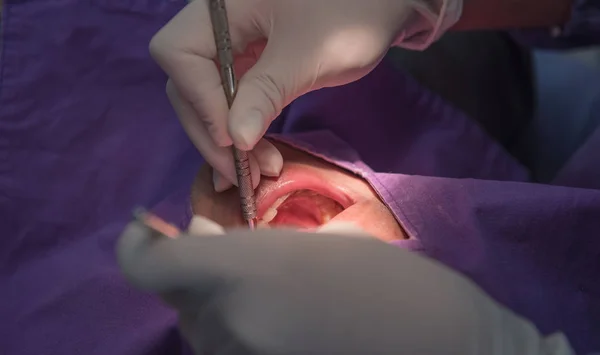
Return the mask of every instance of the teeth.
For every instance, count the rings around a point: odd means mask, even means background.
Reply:
[[[276,200],[274,204],[272,205],[270,209],[275,209],[275,210],[290,196],[295,192],[291,192],[283,196]]]
[[[266,212],[263,216],[262,221],[266,223],[268,223],[272,221],[276,216],[278,212],[276,209],[272,208],[266,211]]]
[[[263,221],[259,221],[257,225],[257,228],[261,229],[265,229],[270,228],[270,225],[267,223]]]
[[[292,192],[283,196],[276,200],[272,206],[266,211],[262,218],[261,222],[262,222],[268,225],[276,216],[277,214],[277,208],[294,192]]]
[[[299,193],[305,196],[321,196],[313,191],[301,190],[289,193],[277,199],[274,203],[264,214],[258,224],[259,228],[270,228],[270,223],[274,220],[278,213],[278,209],[291,195]],[[319,198],[317,201],[321,219],[321,224],[325,224],[344,209],[339,209],[337,203],[327,199]]]

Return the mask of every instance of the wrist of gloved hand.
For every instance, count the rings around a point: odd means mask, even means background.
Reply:
[[[438,39],[450,28],[458,21],[462,13],[463,0],[415,0],[413,6],[414,11],[392,45],[414,50],[423,50],[427,48]]]

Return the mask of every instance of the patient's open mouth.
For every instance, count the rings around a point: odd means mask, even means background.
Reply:
[[[264,227],[269,226],[282,226],[300,228],[314,228],[326,223],[344,210],[344,207],[334,200],[309,190],[300,190],[286,194],[278,199],[265,213],[259,223]]]
[[[301,229],[312,229],[326,223],[350,206],[353,202],[344,191],[316,177],[295,172],[281,177],[278,181],[274,181],[262,191],[258,206],[259,226],[265,228],[277,226]]]

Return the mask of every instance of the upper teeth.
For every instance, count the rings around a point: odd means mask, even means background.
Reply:
[[[293,193],[291,192],[276,200],[272,206],[265,212],[262,218],[262,222],[266,223],[267,224],[269,223],[276,217],[277,213],[277,208]]]
[[[272,208],[268,209],[263,216],[262,221],[266,223],[268,223],[272,221],[276,216],[278,212],[276,209]]]

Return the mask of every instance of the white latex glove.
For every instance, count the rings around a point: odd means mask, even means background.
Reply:
[[[418,49],[426,47],[459,19],[463,0],[226,0],[234,51],[238,54],[236,61],[236,71],[241,79],[237,96],[229,113],[215,61],[216,53],[207,0],[195,0],[187,6],[154,36],[150,44],[150,50],[154,58],[170,77],[167,87],[168,95],[187,133],[208,162],[218,173],[214,181],[220,191],[227,188],[229,183],[237,183],[230,149],[223,148],[233,144],[241,150],[252,150],[251,168],[254,185],[259,184],[260,173],[269,176],[278,175],[282,166],[282,159],[276,148],[266,142],[256,146],[272,121],[287,104],[306,92],[324,87],[345,84],[361,78],[375,67],[392,44]]]
[[[437,263],[366,236],[345,226],[330,226],[319,234],[278,230],[234,231],[224,235],[222,227],[203,219],[195,219],[190,229],[203,237],[184,235],[176,240],[152,236],[149,230],[138,224],[131,224],[121,237],[118,248],[118,259],[125,275],[137,287],[160,295],[179,312],[182,332],[198,354],[264,354],[269,355],[302,354],[344,355],[411,354],[510,355],[573,354],[568,342],[561,334],[543,338],[531,323],[496,303],[470,281]]]

